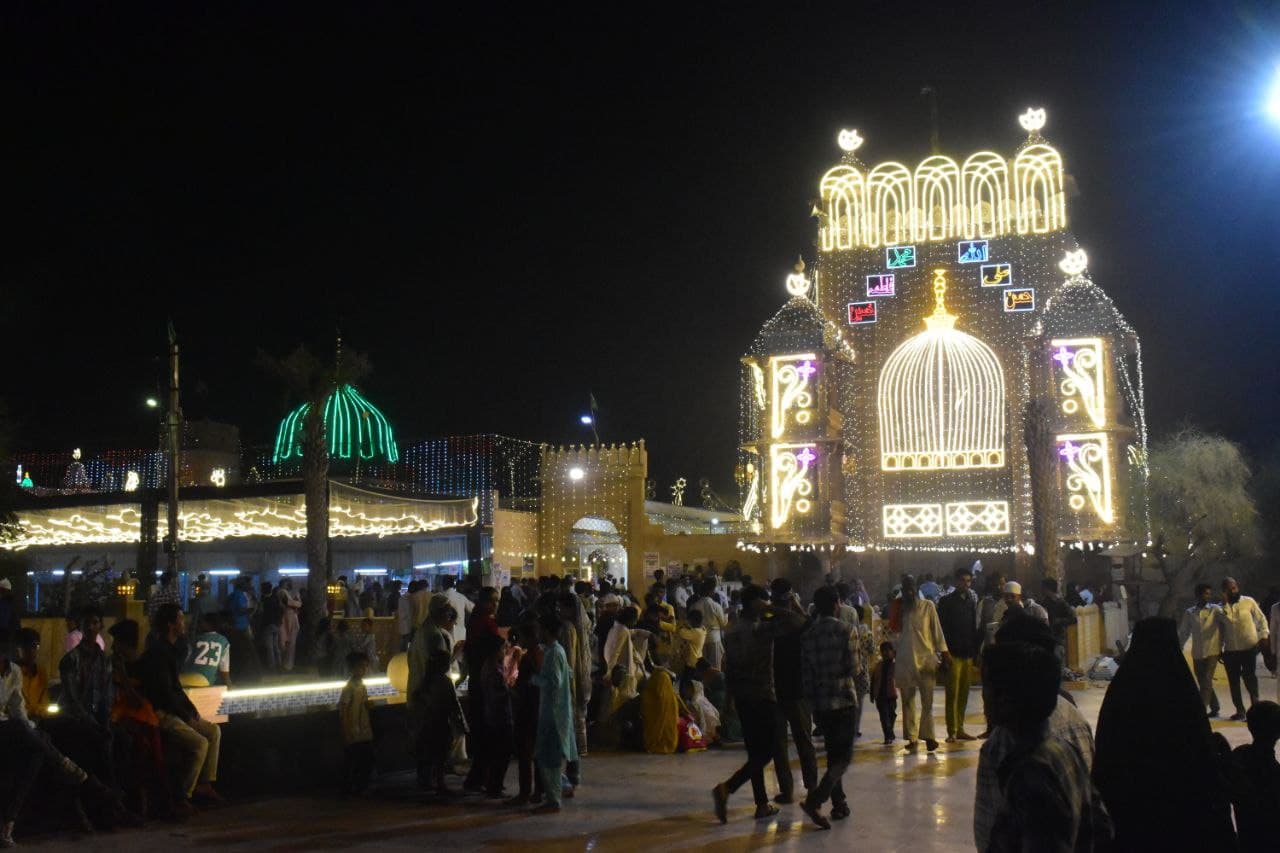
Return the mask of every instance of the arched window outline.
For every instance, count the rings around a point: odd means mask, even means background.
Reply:
[[[924,160],[917,166],[915,174],[915,227],[916,239],[921,241],[944,240],[957,235],[959,230],[954,219],[955,212],[961,200],[960,192],[959,167],[950,157],[935,155]]]
[[[1045,233],[1063,228],[1066,224],[1063,185],[1063,175],[1061,155],[1049,145],[1038,144],[1028,146],[1019,152],[1014,162],[1014,181],[1016,193],[1017,230],[1019,234],[1036,233]]]
[[[913,241],[912,213],[913,203],[913,186],[912,173],[901,163],[890,161],[876,166],[868,176],[866,184],[867,211],[866,246],[871,247],[909,243]],[[893,226],[890,226],[889,212],[893,212]]]
[[[1007,232],[1008,223],[1008,165],[1005,159],[994,152],[982,151],[968,157],[962,167],[963,192],[965,208],[964,237],[968,239],[995,237]],[[989,206],[991,213],[989,222],[983,220],[983,204]]]
[[[822,247],[824,251],[851,249],[860,243],[864,229],[865,208],[864,179],[861,173],[855,168],[842,164],[831,169],[823,176],[820,186],[820,193],[824,204],[827,220],[821,231]]]

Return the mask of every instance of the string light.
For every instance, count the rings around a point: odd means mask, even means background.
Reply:
[[[380,410],[366,399],[351,384],[344,384],[332,392],[325,400],[323,417],[331,459],[342,460],[356,459],[369,460],[380,458],[389,463],[395,463],[399,457],[399,452],[389,423]],[[276,464],[293,459],[302,460],[304,421],[311,404],[305,403],[296,408],[282,421],[278,430],[273,460]]]
[[[1052,435],[1107,435],[1115,524],[1102,527],[1087,490],[1081,492],[1085,510],[1071,509],[1064,458],[1062,532],[1074,540],[1145,539],[1145,424],[1140,349],[1136,336],[1104,294],[1083,275],[1088,260],[1067,229],[1062,158],[1041,136],[1045,111],[1033,108],[1018,118],[1028,137],[1013,155],[981,150],[965,158],[925,157],[914,169],[894,160],[867,169],[848,150],[819,182],[816,316],[789,304],[765,325],[744,362],[739,424],[742,442],[737,475],[745,506],[757,507],[754,472],[764,468],[758,500],[768,514],[775,500],[768,448],[774,443],[805,444],[809,435],[786,431],[774,438],[771,417],[761,406],[751,364],[767,370],[770,356],[818,355],[811,384],[840,419],[835,434],[841,438],[830,484],[817,476],[811,516],[830,504],[851,552],[899,551],[1033,554],[1031,475],[1019,424],[1028,400],[1045,395],[1053,401]],[[1099,339],[1100,373],[1087,355],[1080,365],[1097,387],[1060,387],[1066,375],[1051,357],[1050,341]],[[948,312],[964,319],[961,333],[953,315],[921,333],[915,299],[939,270],[943,269]],[[743,538],[741,546],[764,553],[819,543],[793,539],[795,511],[784,530]],[[838,363],[823,362],[823,328],[839,327],[849,354]],[[950,334],[968,339],[962,353],[946,352],[941,340]],[[908,360],[911,341],[921,345],[934,336],[938,348]],[[915,442],[886,441],[885,430],[918,436]],[[920,429],[901,429],[908,407]],[[892,297],[881,276],[894,275]],[[1133,475],[1117,480],[1116,464]]]
[[[477,499],[430,501],[377,494],[342,483],[330,481],[330,535],[334,537],[407,535],[432,532],[447,528],[473,526],[477,521]],[[297,495],[182,501],[179,516],[182,541],[209,542],[254,536],[304,538],[306,534],[305,496]],[[139,543],[143,518],[136,505],[21,510],[18,514],[17,536],[0,544],[5,550],[22,550],[31,546]],[[167,521],[162,514],[157,524],[157,540],[167,535]]]
[[[916,471],[946,468],[996,468],[1005,465],[1005,390],[1003,372],[998,358],[986,344],[954,328],[956,319],[945,307],[946,270],[934,269],[935,311],[925,320],[926,330],[901,344],[886,361],[877,386],[882,468],[887,471]]]
[[[820,182],[821,209],[820,246],[826,252],[920,241],[939,241],[961,237],[995,237],[1010,234],[1046,233],[1066,228],[1063,168],[1060,154],[1039,137],[1045,122],[1044,109],[1023,112],[1018,121],[1031,136],[1011,162],[991,151],[975,152],[960,167],[950,158],[935,154],[917,165],[914,173],[903,164],[894,161],[879,164],[865,174],[850,161],[829,169]],[[848,157],[854,149],[846,147],[843,131],[839,140]]]

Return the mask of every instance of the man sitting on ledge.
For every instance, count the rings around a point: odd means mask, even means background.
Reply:
[[[153,642],[139,661],[143,694],[155,709],[166,748],[177,754],[182,760],[179,793],[182,799],[213,804],[222,800],[211,785],[216,779],[220,745],[220,731],[217,725],[202,719],[180,684],[179,671],[185,660],[185,650],[180,640],[186,634],[185,615],[176,603],[166,603],[156,611]]]

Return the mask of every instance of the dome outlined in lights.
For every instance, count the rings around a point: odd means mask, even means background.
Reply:
[[[946,270],[934,270],[935,311],[925,319],[926,330],[904,341],[888,356],[881,370],[877,398],[880,426],[881,469],[888,472],[976,468],[999,468],[1005,466],[1005,389],[1003,371],[996,355],[986,343],[954,328],[956,320],[945,308]]]

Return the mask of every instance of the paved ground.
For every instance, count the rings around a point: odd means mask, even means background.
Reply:
[[[979,742],[945,745],[935,756],[911,755],[881,746],[876,738],[859,743],[845,786],[855,813],[828,833],[815,829],[796,806],[786,806],[775,820],[754,822],[747,785],[730,802],[730,823],[721,827],[711,814],[710,788],[743,761],[741,749],[716,750],[692,755],[592,754],[584,764],[585,782],[560,815],[536,817],[497,803],[469,798],[456,806],[423,804],[408,773],[381,778],[376,794],[364,800],[284,798],[234,803],[180,825],[157,823],[145,829],[97,836],[91,843],[94,850],[180,849],[293,851],[350,848],[517,851],[521,853],[633,853],[638,850],[693,849],[725,853],[763,848],[819,850],[834,849],[965,851],[973,850],[971,812]],[[1083,714],[1095,721],[1104,690],[1088,686],[1075,693]],[[1243,723],[1214,723],[1234,745],[1249,741]],[[22,845],[29,849],[64,849],[76,842],[64,836]],[[869,713],[862,728],[869,738],[879,731],[874,713]],[[1275,680],[1262,678],[1262,696],[1275,697]],[[969,711],[980,710],[980,697],[974,692]],[[970,716],[972,732],[981,730],[980,719]],[[940,689],[933,706],[940,712],[943,704]],[[936,730],[946,731],[939,717]],[[1218,691],[1226,701],[1225,684]]]

